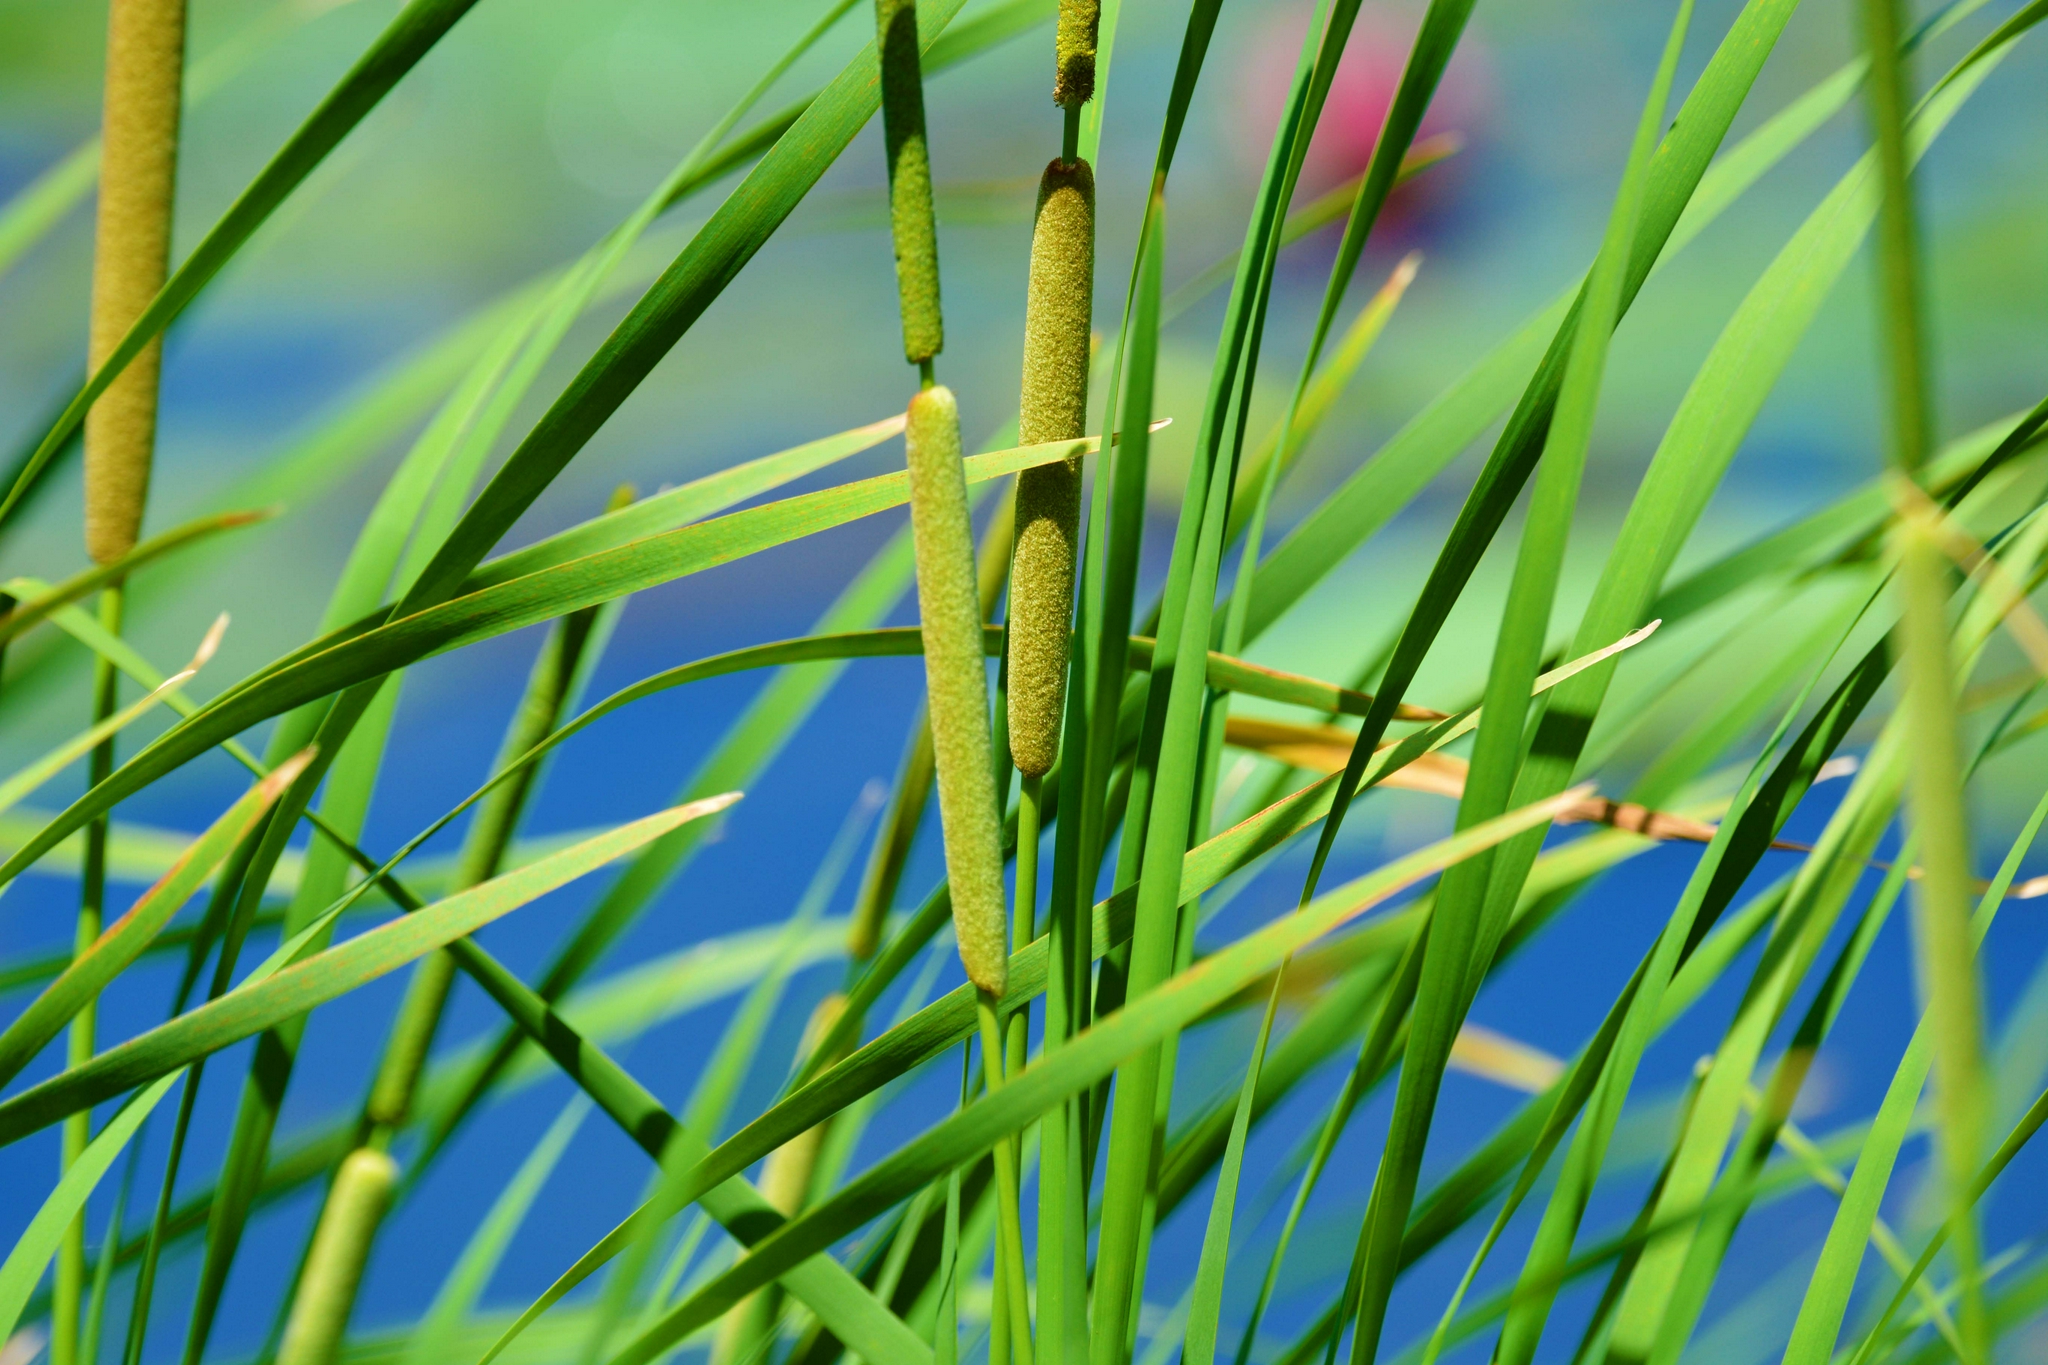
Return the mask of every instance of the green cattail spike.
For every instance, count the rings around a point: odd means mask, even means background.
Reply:
[[[373,1148],[356,1148],[343,1161],[318,1224],[277,1357],[277,1365],[331,1365],[337,1357],[374,1234],[390,1203],[397,1176],[397,1165],[387,1153]]]
[[[807,1206],[815,1173],[834,1119],[828,1118],[768,1154],[759,1186],[766,1201],[787,1218],[793,1218]],[[783,1295],[780,1286],[772,1285],[752,1293],[728,1311],[720,1325],[709,1356],[710,1365],[739,1365],[764,1359],[782,1313]],[[849,999],[844,993],[832,992],[819,1001],[806,1025],[797,1053],[799,1062],[806,1061],[844,1015]],[[841,1058],[847,1050],[841,1045],[827,1062]]]
[[[921,707],[914,721],[889,808],[878,832],[849,923],[847,953],[853,963],[865,964],[880,948],[882,930],[930,793],[935,768],[927,709]],[[981,620],[992,618],[1007,582],[1012,551],[1014,492],[1002,497],[986,524],[977,564],[977,591]]]
[[[962,462],[956,399],[948,388],[936,385],[917,394],[907,408],[906,445],[928,698],[942,828],[958,947],[969,978],[983,991],[999,999],[1008,984],[1003,867],[993,780],[984,655],[976,591],[976,568]]]
[[[103,145],[95,243],[88,360],[92,369],[99,368],[158,292],[167,276],[184,56],[185,0],[114,0],[110,7],[103,119]],[[94,403],[85,423],[86,548],[96,562],[107,563],[124,556],[137,541],[147,495],[156,421],[161,341],[152,341]]]
[[[1077,108],[1093,97],[1095,86],[1100,0],[1060,0],[1056,36],[1056,72],[1053,98],[1055,104],[1068,109]]]
[[[1067,669],[1081,492],[1081,461],[1078,455],[1020,472],[1017,479],[1009,638],[1008,722],[1011,757],[1020,771],[1035,778],[1049,772],[1057,755]],[[1019,434],[1022,444],[1080,438],[1086,431],[1094,238],[1094,182],[1086,161],[1053,160],[1041,179],[1029,274]]]
[[[916,0],[876,0],[878,53],[881,73],[881,98],[889,172],[891,219],[906,360],[924,366],[944,348],[932,190],[922,95]]]

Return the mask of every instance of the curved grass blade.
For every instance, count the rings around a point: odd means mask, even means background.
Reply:
[[[464,591],[471,592],[684,526],[870,448],[902,432],[905,417],[898,415],[743,463],[646,498],[484,564],[464,583]]]
[[[1523,748],[1532,680],[1537,675],[1577,503],[1584,462],[1606,369],[1608,346],[1623,307],[1625,275],[1643,209],[1647,173],[1692,15],[1691,0],[1681,0],[1638,123],[1596,262],[1583,294],[1547,435],[1511,584],[1499,625],[1472,762],[1457,814],[1460,828],[1491,820],[1509,807]],[[1392,1118],[1363,1229],[1353,1356],[1362,1362],[1376,1355],[1445,1068],[1472,1001],[1507,929],[1520,881],[1503,897],[1489,895],[1495,859],[1483,853],[1446,873],[1422,958]],[[1304,895],[1312,890],[1337,828],[1334,816],[1325,824]]]
[[[879,797],[866,791],[851,810],[783,929],[783,940],[774,965],[758,979],[731,1018],[696,1081],[682,1120],[684,1128],[714,1140],[724,1126],[734,1095],[761,1048],[762,1035],[781,1002],[802,934],[814,923],[837,888]],[[670,1186],[678,1165],[667,1161],[654,1175],[655,1192],[627,1222],[624,1255],[607,1282],[584,1349],[587,1358],[598,1357],[624,1319],[654,1251],[658,1232],[681,1208],[670,1198]],[[496,1355],[510,1338],[502,1338],[491,1354]]]
[[[84,953],[76,956],[58,979],[0,1033],[0,1086],[11,1080],[76,1013],[144,952],[153,938],[238,843],[311,758],[303,753],[257,783],[184,852],[179,861]]]
[[[898,473],[793,498],[640,540],[397,618],[322,649],[316,644],[220,696],[95,787],[0,867],[2,883],[96,814],[252,724],[452,648],[611,600],[905,502],[908,476]],[[1060,458],[1084,442],[1063,442],[969,457],[969,479],[978,482]]]
[[[1933,1037],[1929,1019],[1923,1018],[1899,1063],[1865,1139],[1807,1287],[1783,1355],[1784,1365],[1810,1365],[1827,1360],[1833,1353],[1864,1253],[1879,1223],[1878,1210],[1902,1147],[1918,1117],[1919,1099],[1931,1067]],[[1973,930],[1979,944],[2002,903],[2023,858],[2048,815],[2048,798],[2044,798],[2028,821],[1979,905]]]
[[[566,1104],[501,1192],[465,1246],[412,1337],[405,1359],[408,1365],[443,1365],[455,1357],[455,1338],[469,1318],[533,1204],[591,1107],[587,1097],[579,1093]]]
[[[259,522],[275,514],[273,509],[222,513],[197,519],[139,544],[121,559],[84,571],[29,600],[21,601],[0,618],[0,646],[18,637],[60,609],[110,584],[123,580],[151,562],[218,533]]]
[[[1291,531],[1261,568],[1257,593],[1247,613],[1246,639],[1253,640],[1389,519],[1504,413],[1543,357],[1544,340],[1563,324],[1572,294],[1565,295],[1522,326],[1402,427],[1378,452]],[[1650,271],[1661,269],[1765,174],[1843,108],[1853,96],[1863,72],[1861,60],[1852,61],[1767,120],[1706,167]],[[1730,97],[1740,99],[1748,84],[1741,68],[1724,59],[1714,82],[1712,118],[1726,120],[1721,107]],[[1972,5],[1959,3],[1933,18],[1916,33],[1915,41],[1957,19]],[[1751,15],[1765,26],[1748,28],[1744,36],[1763,39],[1767,50],[1773,15]],[[1673,619],[1675,611],[1653,613]]]
[[[0,812],[8,809],[105,741],[137,721],[179,689],[196,674],[189,669],[172,676],[154,690],[121,710],[72,737],[0,782]]]
[[[1194,966],[1069,1041],[1061,1051],[938,1124],[832,1196],[756,1245],[749,1256],[666,1315],[614,1358],[611,1365],[641,1365],[783,1270],[841,1237],[1030,1123],[1050,1106],[1112,1072],[1120,1061],[1220,1004],[1288,955],[1384,901],[1399,890],[1550,814],[1553,802],[1462,833],[1407,856],[1320,899],[1300,913],[1268,926]],[[746,1155],[745,1130],[692,1169],[690,1190],[700,1190],[758,1157]]]
[[[69,1227],[83,1210],[93,1190],[143,1122],[184,1073],[174,1069],[129,1101],[99,1132],[78,1159],[74,1161],[0,1265],[0,1342],[10,1338],[29,1299]]]
[[[10,1143],[64,1117],[183,1066],[287,1018],[294,1017],[460,938],[685,822],[716,813],[739,798],[734,794],[649,815],[281,969],[261,983],[246,985],[0,1103],[0,1145]],[[297,942],[282,947],[273,960],[290,961],[300,948]]]

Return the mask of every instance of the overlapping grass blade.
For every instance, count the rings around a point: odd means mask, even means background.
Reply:
[[[449,1272],[412,1337],[407,1358],[414,1365],[438,1365],[453,1358],[456,1335],[468,1321],[496,1269],[539,1194],[591,1107],[587,1098],[579,1093],[563,1108],[496,1199]]]
[[[95,787],[0,868],[0,880],[8,879],[96,814],[247,726],[438,653],[663,583],[899,504],[907,497],[905,476],[898,473],[805,495],[639,540],[394,619],[358,633],[343,630],[339,643],[313,647],[219,697]],[[970,480],[983,481],[1065,456],[1073,441],[969,457]]]
[[[45,1200],[0,1267],[0,1340],[11,1338],[22,1313],[66,1231],[83,1210],[93,1190],[151,1112],[184,1073],[173,1070],[131,1099],[106,1123],[78,1159],[65,1172],[52,1194]]]
[[[1293,952],[1380,903],[1400,889],[1551,813],[1553,803],[1513,814],[1402,858],[1214,955],[1076,1036],[1060,1053],[934,1127],[753,1248],[752,1254],[672,1311],[613,1359],[613,1365],[633,1365],[652,1358],[746,1293],[1032,1121],[1048,1107],[1112,1071],[1121,1059],[1212,1009]],[[704,1188],[745,1152],[737,1136],[693,1170],[692,1188]]]
[[[1644,103],[1595,266],[1579,301],[1578,322],[1563,371],[1511,584],[1499,625],[1473,757],[1457,816],[1460,828],[1480,824],[1507,809],[1522,759],[1531,683],[1538,673],[1606,367],[1608,345],[1623,305],[1624,277],[1641,216],[1648,168],[1691,17],[1691,0],[1681,0],[1660,64]],[[1483,853],[1448,873],[1440,889],[1420,969],[1392,1118],[1360,1241],[1361,1257],[1353,1357],[1366,1361],[1376,1355],[1441,1082],[1456,1037],[1507,927],[1520,888],[1519,877],[1504,897],[1490,894],[1495,860]],[[1329,851],[1339,809],[1333,806],[1308,877],[1311,891]],[[1452,1314],[1464,1291],[1453,1294]]]
[[[714,814],[738,798],[734,795],[675,808],[642,818],[286,967],[262,982],[245,986],[109,1050],[0,1104],[0,1144],[12,1142],[89,1105],[117,1095],[356,988],[529,903],[687,821]],[[281,951],[288,961],[299,945],[289,944]]]
[[[180,860],[84,953],[76,957],[58,979],[0,1033],[0,1086],[13,1078],[70,1018],[143,953],[153,938],[253,826],[311,756],[303,754],[258,782],[185,851]]]

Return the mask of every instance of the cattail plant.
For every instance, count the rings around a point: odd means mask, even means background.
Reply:
[[[1044,777],[1057,757],[1069,648],[1069,625],[1076,564],[1082,473],[1079,454],[1019,472],[1016,487],[1016,521],[1009,632],[1008,715],[1011,758],[1027,779]],[[1046,168],[1040,182],[1030,264],[1019,427],[1020,440],[1028,444],[1079,438],[1086,432],[1094,244],[1094,184],[1086,161],[1055,159]]]
[[[906,360],[919,366],[924,388],[909,402],[905,435],[918,592],[937,788],[958,950],[976,989],[986,1081],[992,1090],[1003,1082],[1004,1052],[998,1006],[1008,982],[1000,813],[996,798],[974,553],[956,403],[952,391],[934,382],[934,361],[943,341],[930,170],[925,131],[915,0],[877,0],[877,43],[890,188],[892,229]],[[998,1314],[1007,1317],[1018,1362],[1029,1360],[1030,1338],[1022,1245],[1018,1145],[1007,1139],[995,1148],[1000,1225]]]
[[[1215,221],[1229,187],[1172,168],[1240,110],[1217,106],[1241,51],[1214,50],[1218,6],[1188,8],[1164,110],[1134,100],[1117,137],[1159,147],[1125,184],[1093,184],[1119,4],[878,0],[876,43],[789,116],[755,108],[868,10],[835,0],[615,233],[496,300],[336,407],[255,481],[321,532],[199,577],[179,548],[235,523],[231,513],[141,541],[156,352],[151,348],[91,413],[90,567],[38,562],[50,527],[12,518],[87,408],[75,395],[0,503],[20,579],[0,585],[15,752],[42,755],[1,778],[9,810],[0,883],[73,869],[82,888],[77,955],[50,953],[34,917],[0,960],[0,1172],[43,1201],[0,1251],[0,1360],[200,1364],[225,1350],[284,1364],[1132,1365],[1290,1359],[1534,1364],[1590,1342],[1609,1361],[1701,1361],[1767,1336],[1782,1365],[1992,1362],[2024,1352],[2048,1305],[2048,1251],[1993,1239],[2024,1225],[2027,1163],[2048,1120],[2031,1005],[2048,989],[2021,902],[2048,801],[2021,749],[2048,738],[2029,602],[2048,578],[2048,400],[2000,418],[1945,294],[1941,352],[1925,330],[1913,168],[1991,126],[1958,113],[2029,69],[2042,5],[1950,6],[1922,31],[1898,0],[1861,0],[1866,50],[1777,108],[1800,64],[1772,54],[1788,0],[1740,0],[1688,36],[1682,0],[1623,163],[1617,136],[1581,140],[1620,177],[1565,297],[1470,356],[1411,355],[1372,389],[1412,417],[1374,451],[1328,430],[1317,478],[1270,537],[1267,514],[1309,442],[1346,418],[1375,336],[1421,309],[1433,334],[1468,290],[1409,291],[1410,263],[1359,313],[1357,266],[1387,235],[1374,226],[1398,181],[1437,157],[1422,129],[1471,7],[1430,5],[1354,186],[1296,205],[1355,6],[1327,4],[1301,45],[1241,244],[1166,295],[1165,209]],[[780,343],[754,372],[779,394],[859,348],[837,308],[753,315],[743,279],[806,272],[810,254],[776,248],[881,104],[905,358],[907,477],[827,473],[897,424],[863,425],[705,473],[647,514],[589,521],[516,548],[554,514],[592,438],[644,383],[717,386],[733,366],[698,367],[759,327]],[[356,25],[322,26],[322,63],[343,73],[162,291],[175,141],[176,5],[115,2],[91,357],[221,280],[261,293],[284,262],[229,269],[470,5],[397,5],[367,49]],[[1051,46],[1061,129],[1013,168],[1044,167],[1027,272],[1000,261],[986,288],[1027,287],[1020,431],[964,461],[956,394],[936,374],[943,320],[922,76],[999,44]],[[1841,339],[1826,307],[1873,236],[1893,469],[1723,554],[1695,543],[1775,386],[1807,344]],[[206,592],[258,593],[291,650],[166,717],[123,766],[103,741],[175,689],[120,707],[113,666],[80,687],[62,737],[39,734],[62,668],[110,658],[154,690],[152,646]],[[771,552],[757,580],[817,546],[843,581],[817,628],[774,639],[793,601],[758,612],[761,639],[644,615],[633,673],[566,725],[572,698],[632,594]],[[758,893],[811,844],[805,820],[875,752],[858,732],[870,695],[826,700],[839,677],[923,704],[850,916],[843,964],[829,919],[866,805],[778,928]],[[458,776],[447,688],[413,689],[402,743],[391,741],[403,675],[499,669],[520,640],[540,646],[499,777],[401,844],[396,824]],[[516,444],[495,439],[538,386],[599,285],[653,265],[652,218],[687,196],[723,199]],[[1213,355],[1170,553],[1146,502],[1163,353]],[[61,297],[71,248],[23,254],[90,189],[91,145],[37,176],[0,214],[0,270],[55,266],[19,297]],[[1819,204],[1753,281],[1684,255],[1753,186]],[[1089,367],[1095,194],[1146,204],[1097,379]],[[543,786],[579,824],[672,763],[682,805],[502,858]],[[1822,185],[1774,166],[1860,97],[1879,152]],[[391,466],[324,614],[290,599],[405,429],[417,438]],[[1873,1110],[1804,1136],[1786,1118],[1829,1061],[1872,1076]],[[1650,365],[1685,299],[1735,308],[1690,381]],[[843,971],[792,1074],[768,1038],[801,976]],[[721,867],[692,866],[679,815],[756,792]],[[945,122],[1047,118],[1043,88],[952,86]],[[1589,1006],[1545,1043],[1509,1032],[1557,963]],[[1591,438],[1683,389],[1653,456],[1615,465]],[[563,944],[528,985],[488,924],[546,897],[527,931]],[[1981,224],[1965,274],[2025,285],[2025,236]],[[1350,205],[1319,306],[1303,312],[1298,242]],[[265,799],[230,818],[196,818],[229,760],[269,770]],[[285,1077],[316,1055],[358,1103],[322,1116],[286,1103]],[[909,522],[854,575],[834,529],[908,501]],[[976,505],[970,481],[1122,431],[1094,472],[1057,458]],[[1248,429],[1277,350],[1305,342],[1285,417]],[[145,562],[164,607],[135,641],[108,631]],[[1444,839],[1343,838],[1436,802]],[[1233,18],[1227,41],[1247,51],[1290,36],[1277,9]],[[1713,838],[1709,856],[1641,858],[1620,893],[1607,874],[1670,838]],[[1917,1028],[1858,1026],[1911,975]],[[530,1084],[583,1093],[540,1134]],[[1524,122],[1573,111],[1584,92],[1558,82]],[[217,406],[258,390],[223,352]],[[664,431],[701,448],[718,402]],[[111,933],[110,883],[149,884]],[[1761,1246],[1771,1301],[1737,1302]],[[756,696],[700,751],[701,717]],[[473,816],[455,856],[412,851]],[[1291,672],[1305,657],[1354,660],[1340,679]],[[101,1052],[93,1010],[121,1022],[120,1048]],[[915,586],[922,639],[891,623]],[[715,1053],[695,1045],[740,990]],[[63,24],[98,22],[90,6],[45,5]],[[458,1228],[480,1177],[491,1212]]]
[[[950,390],[932,383],[933,360],[944,345],[915,0],[877,0],[877,39],[889,176],[892,230],[906,360],[919,366],[927,386],[909,404],[905,437],[933,749],[956,932],[968,975],[987,998],[1000,998],[1008,978],[1000,836],[994,793],[974,549],[965,486],[956,402]]]
[[[1056,28],[1056,70],[1053,100],[1064,109],[1077,109],[1093,97],[1096,79],[1096,60],[1101,9],[1100,0],[1061,0]]]
[[[88,349],[88,365],[99,367],[163,286],[168,264],[180,115],[185,23],[185,0],[112,0],[109,16],[100,193],[98,205]],[[136,543],[148,491],[156,422],[161,343],[156,339],[141,351],[97,400],[85,421],[85,539],[90,556],[104,565],[123,557]]]
[[[958,948],[969,978],[988,1000],[1000,999],[1007,985],[1008,951],[1004,920],[1003,862],[993,784],[981,628],[976,604],[975,573],[955,397],[942,385],[919,392],[909,404],[905,444],[912,492],[911,515],[918,564],[917,583],[940,814]]]
[[[318,1224],[277,1356],[278,1365],[330,1365],[337,1357],[372,1239],[389,1206],[398,1176],[396,1163],[385,1151],[364,1147],[351,1152],[340,1164]]]
[[[109,11],[100,176],[88,341],[88,365],[102,365],[161,288],[168,268],[183,78],[186,15],[184,0],[112,0]],[[84,440],[86,548],[103,565],[120,560],[136,543],[146,503],[155,434],[161,343],[153,340],[103,393],[87,415]],[[86,1285],[83,1218],[68,1228],[57,1259],[51,1347],[52,1365],[80,1365],[80,1310]],[[75,952],[84,953],[98,937],[104,916],[106,822],[89,825]],[[93,696],[95,722],[112,715],[118,704],[118,673],[105,658],[96,661]],[[73,1020],[69,1051],[73,1065],[89,1061],[95,1050],[95,1013],[89,1005]],[[86,1115],[66,1123],[61,1160],[66,1170],[83,1154],[89,1132]],[[112,633],[121,629],[123,598],[118,581],[101,593],[100,622]],[[91,756],[89,776],[96,784],[112,772],[114,753],[111,738]]]
[[[930,795],[934,774],[934,757],[928,706],[921,706],[911,724],[910,733],[889,804],[878,827],[849,922],[847,940],[849,967],[856,970],[865,966],[881,946],[882,929]],[[992,618],[1008,580],[1010,566],[1014,495],[1003,497],[989,519],[978,558],[978,608],[982,621]]]

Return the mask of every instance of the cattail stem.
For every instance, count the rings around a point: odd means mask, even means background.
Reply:
[[[1022,1243],[1019,1150],[1014,1134],[996,1143],[992,1151],[998,1206],[997,1296],[999,1304],[1007,1301],[1008,1332],[1007,1341],[1014,1365],[1030,1365],[1033,1356]],[[998,1009],[998,997],[984,989],[977,992],[977,1013],[987,1091],[992,1096],[1005,1082],[1005,1049]]]
[[[59,1247],[53,1280],[50,1355],[52,1364],[90,1365],[80,1351],[81,1314],[87,1283],[84,1218],[82,1212],[66,1231]],[[74,957],[87,952],[100,937],[104,921],[108,821],[104,815],[86,825],[80,906],[74,934]],[[92,1060],[96,1049],[96,1002],[88,1001],[73,1017],[68,1028],[67,1061],[74,1068]],[[119,705],[119,672],[107,657],[97,656],[94,663],[92,716],[95,725],[114,715]],[[66,1170],[82,1156],[90,1140],[90,1115],[82,1112],[64,1121],[59,1169]],[[124,605],[124,589],[117,583],[101,592],[98,623],[113,635],[121,633]],[[94,748],[89,758],[88,783],[93,786],[107,779],[114,767],[114,740],[110,738]]]
[[[1018,945],[1028,944],[1035,937],[1039,851],[1042,812],[1043,778],[1026,774],[1020,784],[1011,941]],[[1006,1075],[1014,1075],[1022,1070],[1028,1055],[1029,1005],[1025,1002],[1010,1013],[1006,1025]]]
[[[113,0],[110,6],[88,355],[89,367],[97,370],[158,292],[167,276],[184,60],[185,0]],[[147,346],[101,396],[87,415],[84,438],[86,550],[97,563],[121,559],[137,542],[147,496],[155,432],[161,341]],[[84,1287],[84,1231],[82,1219],[69,1228],[58,1251],[53,1287],[51,1365],[79,1365],[79,1306]],[[105,822],[88,825],[85,885],[78,928],[80,951],[98,937],[104,881]],[[94,1022],[89,1006],[72,1023],[71,1048],[73,1064],[92,1056]],[[103,659],[96,666],[96,721],[111,714],[115,674]],[[85,1149],[87,1116],[77,1115],[64,1128],[64,1165]],[[102,597],[102,623],[119,633],[120,589],[113,586]],[[96,749],[92,765],[95,783],[111,770],[112,743]]]
[[[109,16],[100,191],[97,215],[88,362],[97,370],[161,288],[167,274],[174,191],[185,32],[185,0],[112,0]],[[86,545],[94,560],[104,564],[120,558],[136,543],[146,500],[155,432],[161,343],[153,340],[94,403],[85,424]]]
[[[1009,639],[1009,723],[1011,755],[1026,776],[1043,776],[1057,757],[1068,660],[1082,480],[1081,460],[1076,456],[1019,473]],[[1094,241],[1094,182],[1091,168],[1083,161],[1054,160],[1042,174],[1030,264],[1019,431],[1021,443],[1080,438],[1086,431]]]
[[[956,1166],[947,1174],[939,1269],[940,1283],[932,1339],[934,1365],[958,1365],[958,1296],[962,1199],[961,1170]],[[964,1109],[970,1100],[973,1045],[971,1040],[962,1046],[962,1069],[959,1102]]]
[[[391,1199],[398,1171],[390,1155],[373,1148],[357,1148],[343,1160],[322,1213],[277,1356],[277,1365],[331,1365],[338,1355],[372,1240]]]

